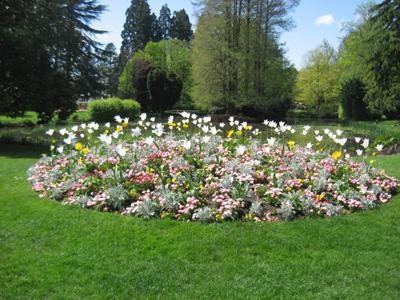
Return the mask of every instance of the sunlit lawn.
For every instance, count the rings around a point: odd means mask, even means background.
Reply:
[[[74,299],[79,298],[112,299],[163,298],[175,299],[210,298],[305,298],[398,299],[400,295],[400,254],[400,196],[391,202],[374,210],[330,219],[311,219],[272,224],[259,224],[238,222],[208,225],[161,220],[144,221],[140,219],[64,206],[56,202],[39,198],[31,191],[25,175],[26,169],[37,160],[43,150],[35,150],[30,147],[0,145],[0,299],[28,299],[39,298]],[[385,168],[387,173],[400,177],[400,156],[377,157],[377,162]]]

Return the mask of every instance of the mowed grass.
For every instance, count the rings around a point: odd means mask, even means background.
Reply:
[[[39,198],[30,188],[25,173],[28,167],[36,161],[41,152],[30,147],[0,145],[0,299],[35,299],[39,298],[62,299],[135,299],[147,298],[186,299],[207,298],[216,299],[227,298],[244,299],[248,298],[373,299],[398,299],[400,295],[400,196],[389,203],[373,210],[330,219],[311,219],[275,224],[233,223],[211,224],[188,223],[162,220],[146,220],[64,206],[59,203]],[[400,156],[376,157],[377,162],[385,168],[387,173],[400,177]]]

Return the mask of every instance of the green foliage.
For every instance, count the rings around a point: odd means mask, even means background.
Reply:
[[[161,8],[158,19],[158,23],[160,28],[161,38],[164,40],[166,40],[170,38],[171,30],[171,12],[167,4],[166,4],[161,7]]]
[[[115,47],[113,43],[106,44],[106,46],[102,54],[101,59],[98,66],[99,72],[100,72],[103,84],[103,93],[108,96],[116,95],[118,87],[118,58]]]
[[[124,25],[123,30],[121,34],[122,40],[120,52],[120,69],[122,70],[130,58],[136,51],[144,49],[147,43],[152,40],[154,33],[152,32],[154,19],[151,15],[150,8],[148,4],[147,0],[132,0],[130,5],[126,12],[126,19]]]
[[[183,10],[175,11],[173,17],[171,18],[170,35],[171,38],[186,41],[190,41],[192,38],[193,34],[192,25],[190,21],[189,17],[184,9],[181,9]]]
[[[133,100],[129,100],[116,98],[111,98],[103,100],[95,100],[90,102],[89,107],[90,119],[99,122],[104,122],[113,121],[115,116],[119,115],[123,117],[128,117],[132,119],[138,116],[140,112],[140,105],[137,101]]]
[[[127,64],[119,79],[119,90],[122,97],[135,98],[140,102],[143,108],[158,111],[161,109],[151,102],[150,95],[151,92],[148,85],[148,77],[152,69],[160,69],[164,74],[168,74],[169,80],[175,81],[177,85],[176,87],[169,84],[160,86],[159,89],[169,88],[164,96],[170,94],[175,99],[177,90],[181,90],[178,98],[181,103],[186,103],[186,109],[190,104],[191,100],[189,94],[191,84],[191,52],[186,42],[175,40],[169,40],[156,43],[154,42],[149,42],[144,50],[136,52],[131,60]],[[156,94],[155,87],[153,84],[151,93]]]
[[[273,6],[269,5],[269,1],[236,1],[232,4],[228,1],[215,2],[209,1],[199,1],[201,5],[201,16],[197,25],[193,45],[193,83],[192,94],[195,104],[199,109],[207,111],[219,111],[233,113],[240,112],[265,117],[277,118],[284,115],[290,104],[294,88],[294,69],[287,61],[278,41],[279,33],[291,27],[291,19],[287,17],[288,12],[297,5],[299,1],[276,1]],[[282,112],[277,115],[275,113],[278,107]]]
[[[304,66],[299,72],[297,80],[297,100],[303,102],[316,110],[317,116],[326,116],[333,113],[335,117],[339,104],[340,85],[339,81],[341,74],[341,67],[337,62],[337,54],[333,47],[325,40],[319,47],[309,52]]]
[[[7,0],[2,2],[0,9],[0,24],[2,29],[0,33],[0,54],[8,59],[0,59],[0,111],[13,115],[18,115],[27,110],[33,110],[39,113],[39,118],[44,122],[50,121],[55,111],[59,110],[59,118],[66,119],[76,108],[76,101],[83,96],[94,95],[100,88],[98,72],[95,67],[95,61],[101,51],[99,43],[93,40],[92,36],[103,33],[90,27],[91,21],[96,20],[105,8],[96,1],[79,0],[66,2],[37,0],[28,1],[16,0]]]
[[[357,78],[352,78],[342,83],[341,88],[341,92],[340,96],[341,100],[341,106],[343,109],[344,116],[343,114],[344,119],[351,120],[367,120],[371,118],[371,117],[367,109],[367,105],[364,101],[366,90],[365,86],[361,80]]]
[[[159,112],[163,112],[174,107],[174,106],[178,101],[181,95],[182,87],[182,83],[174,73],[168,73],[158,68],[154,68],[149,72],[147,86],[149,94],[149,108],[153,111]]]
[[[393,117],[400,117],[400,28],[399,24],[400,14],[400,5],[399,1],[385,0],[383,2],[373,7],[372,11],[373,15],[369,20],[373,29],[370,39],[370,43],[372,47],[368,49],[367,63],[368,73],[368,88],[366,97],[370,107],[375,110],[391,115]]]

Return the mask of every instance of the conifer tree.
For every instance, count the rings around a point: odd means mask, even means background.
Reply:
[[[170,37],[171,25],[172,20],[171,19],[171,12],[167,4],[166,4],[162,6],[158,19],[158,23],[160,28],[161,35],[161,39],[166,40],[168,40]]]
[[[173,16],[171,20],[171,28],[170,37],[174,39],[190,41],[192,38],[193,34],[192,25],[190,21],[189,17],[184,9],[177,11],[175,11]]]
[[[119,62],[121,71],[129,59],[133,54],[136,51],[144,49],[144,48],[149,41],[153,39],[153,34],[152,30],[154,29],[153,23],[154,19],[151,15],[150,8],[148,4],[147,0],[131,0],[131,4],[126,13],[126,20],[121,34],[122,40]]]

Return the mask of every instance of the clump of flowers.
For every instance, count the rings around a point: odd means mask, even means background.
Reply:
[[[190,221],[215,222],[226,220],[250,220],[258,222],[269,222],[314,216],[329,217],[372,208],[389,201],[398,188],[398,181],[373,166],[373,162],[354,161],[345,146],[348,140],[340,130],[312,131],[309,125],[301,129],[301,135],[315,134],[315,146],[311,142],[301,145],[292,140],[297,130],[284,122],[264,121],[264,128],[253,126],[230,117],[227,123],[214,124],[210,118],[184,112],[180,117],[171,116],[165,124],[159,122],[143,113],[137,123],[129,123],[129,119],[116,116],[116,127],[108,123],[101,126],[95,122],[57,131],[50,129],[47,133],[60,142],[51,147],[52,155],[44,157],[28,170],[33,189],[43,197],[48,197],[66,204],[146,218],[165,218]],[[357,149],[353,155],[361,156],[369,151],[369,140],[356,137],[355,142],[363,149]],[[381,151],[383,147],[379,146],[371,151]],[[329,145],[322,144],[329,139]]]

